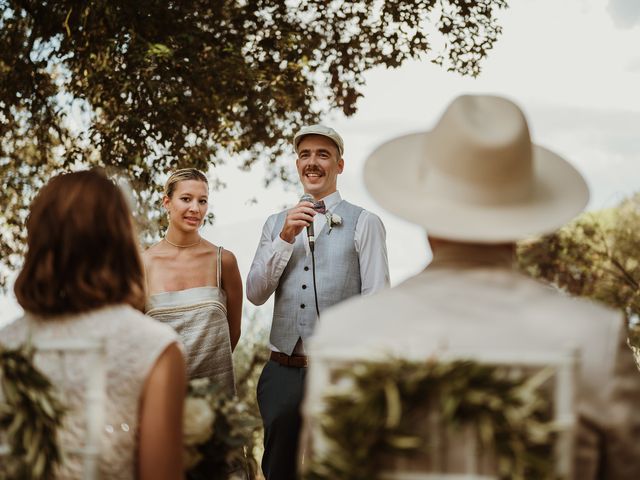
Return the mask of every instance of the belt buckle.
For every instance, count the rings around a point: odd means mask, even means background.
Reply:
[[[297,358],[295,359],[297,359],[295,367],[298,368],[307,368],[308,366],[308,357],[306,356],[300,356],[296,357],[292,356],[291,359]]]

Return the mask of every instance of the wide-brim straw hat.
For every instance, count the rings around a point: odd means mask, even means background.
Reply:
[[[457,98],[449,105],[433,130],[398,137],[379,146],[367,159],[364,171],[365,186],[377,202],[388,211],[424,227],[430,236],[457,241],[480,243],[505,243],[552,232],[562,226],[582,211],[589,199],[588,187],[579,172],[558,154],[531,142],[527,121],[521,109],[508,99],[495,96],[464,95]]]

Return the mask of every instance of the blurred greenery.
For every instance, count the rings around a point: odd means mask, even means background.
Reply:
[[[4,285],[8,274],[20,264],[25,236],[24,226],[29,204],[40,187],[58,171],[103,165],[109,173],[130,179],[145,243],[152,240],[166,221],[160,212],[160,185],[170,169],[189,166],[211,171],[214,188],[225,180],[217,177],[215,168],[231,156],[240,168],[249,169],[259,160],[266,165],[266,184],[276,179],[289,182],[290,167],[282,159],[293,133],[303,124],[316,122],[326,110],[339,109],[346,115],[354,114],[364,84],[365,72],[376,67],[396,68],[409,59],[425,59],[462,75],[478,75],[481,63],[502,32],[495,16],[508,0],[290,0],[198,0],[186,2],[103,0],[81,1],[0,0],[0,205],[0,286]]]
[[[522,269],[534,277],[547,281],[569,294],[594,299],[622,311],[631,322],[640,315],[640,194],[636,194],[612,208],[585,213],[565,227],[550,235],[520,244],[518,251],[518,260]]]
[[[34,349],[26,344],[18,349],[10,349],[0,346],[0,445],[9,447],[10,454],[1,456],[0,469],[0,480],[26,479],[39,480],[52,478],[55,468],[62,460],[62,453],[57,441],[57,430],[61,427],[66,411],[49,379],[33,364]]]

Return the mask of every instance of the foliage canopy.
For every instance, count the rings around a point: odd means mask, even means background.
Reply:
[[[506,7],[507,0],[197,0],[190,2],[170,2],[109,0],[79,1],[0,0],[0,202],[5,213],[0,219],[2,276],[18,265],[25,234],[23,227],[31,198],[48,178],[60,171],[93,165],[128,176],[139,205],[139,215],[152,235],[162,224],[157,187],[169,170],[178,166],[191,166],[205,170],[232,156],[247,170],[260,158],[268,165],[266,183],[278,178],[288,180],[289,169],[281,157],[293,132],[303,124],[315,121],[332,107],[353,115],[364,83],[364,73],[375,66],[396,67],[409,58],[426,58],[462,75],[478,75],[481,62],[502,32],[496,20],[496,10]]]

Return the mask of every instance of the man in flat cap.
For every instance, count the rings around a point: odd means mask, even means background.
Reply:
[[[299,203],[292,208],[270,216],[267,220],[247,280],[247,298],[256,305],[263,305],[275,291],[275,299],[270,338],[271,356],[260,377],[257,394],[265,431],[262,468],[267,480],[292,480],[296,478],[301,420],[300,408],[308,362],[306,344],[325,309],[355,295],[369,295],[389,285],[389,278],[384,226],[376,215],[342,199],[337,189],[337,178],[344,168],[342,137],[333,129],[320,124],[303,127],[295,136],[293,142],[297,156],[296,165],[304,194]]]
[[[382,144],[368,157],[364,173],[366,186],[374,198],[389,211],[427,229],[434,260],[422,273],[373,297],[349,300],[327,311],[307,349],[314,360],[310,369],[304,406],[305,420],[312,426],[314,446],[324,442],[316,424],[324,409],[321,399],[330,379],[331,365],[337,361],[382,360],[390,355],[423,360],[448,352],[482,352],[514,354],[527,358],[527,352],[541,353],[551,357],[562,351],[578,349],[575,441],[572,458],[564,458],[575,480],[615,479],[620,480],[640,479],[640,375],[625,344],[626,332],[622,314],[594,302],[569,297],[517,271],[514,265],[516,241],[554,231],[576,216],[588,202],[588,187],[579,173],[559,155],[531,142],[526,119],[518,106],[503,97],[467,95],[454,100],[431,131],[402,136]],[[465,473],[461,465],[452,465],[448,472]]]

